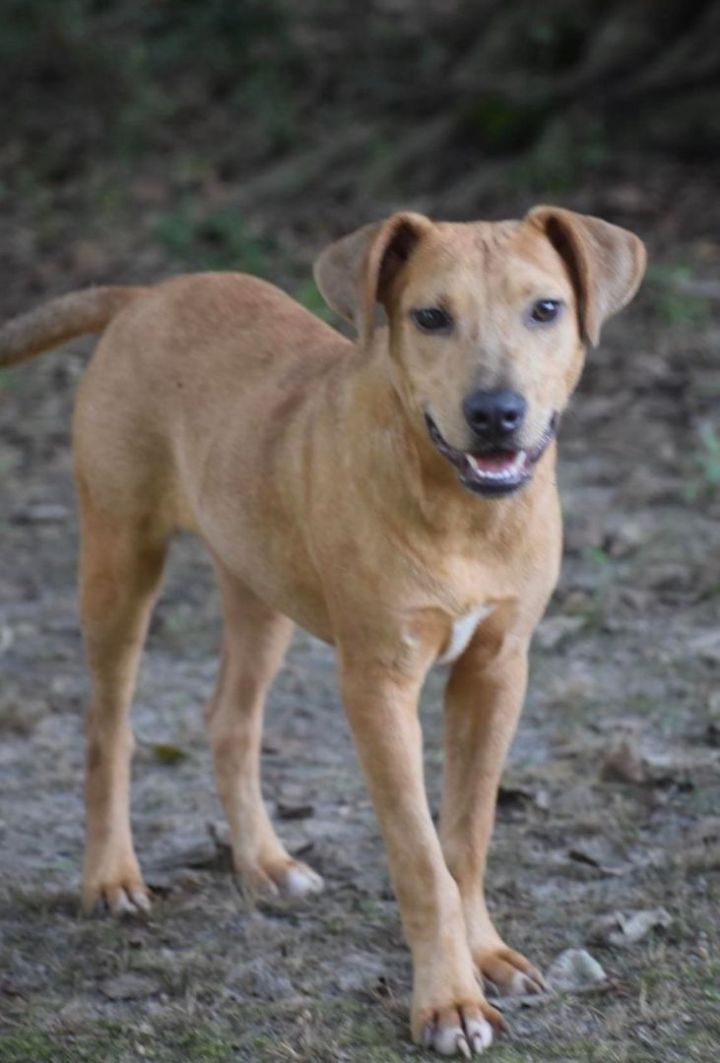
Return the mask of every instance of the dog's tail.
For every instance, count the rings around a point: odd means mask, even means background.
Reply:
[[[150,290],[146,287],[136,286],[105,286],[74,292],[59,297],[36,309],[11,320],[0,328],[0,368],[8,367],[30,359],[77,336],[102,332],[116,315],[130,303]]]

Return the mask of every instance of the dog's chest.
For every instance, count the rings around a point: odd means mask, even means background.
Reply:
[[[455,621],[452,626],[448,642],[442,653],[438,658],[436,663],[441,664],[453,663],[460,657],[467,647],[479,623],[487,617],[492,611],[493,605],[485,605],[476,609]]]

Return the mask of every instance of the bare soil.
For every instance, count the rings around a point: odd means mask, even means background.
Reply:
[[[80,916],[77,901],[82,842],[83,708],[87,693],[75,604],[76,531],[68,440],[73,391],[85,358],[81,344],[0,378],[0,762],[0,1061],[221,1060],[383,1063],[425,1056],[408,1042],[406,1019],[411,973],[376,827],[339,702],[332,651],[300,632],[270,698],[265,743],[265,791],[285,839],[326,877],[326,894],[303,903],[255,902],[243,895],[230,873],[203,730],[202,708],[213,687],[220,630],[210,570],[197,541],[178,540],[149,640],[133,717],[138,742],[132,807],[137,848],[157,901],[148,919],[125,922]],[[682,173],[638,185],[633,175],[581,190],[568,204],[596,210],[652,236],[654,271],[634,306],[609,327],[562,429],[560,477],[568,530],[561,583],[534,647],[530,695],[502,790],[489,879],[493,911],[508,940],[545,967],[568,947],[587,947],[609,976],[595,992],[559,993],[507,1010],[514,1035],[491,1049],[496,1061],[713,1061],[720,1058],[720,687],[720,466],[716,433],[720,395],[720,302],[706,283],[720,276],[717,193],[700,176]],[[112,215],[89,195],[22,202],[14,218],[3,216],[3,314],[92,280],[149,279],[179,268],[166,244],[152,236],[164,186],[144,175]],[[268,260],[269,272],[293,290],[302,284],[309,257],[336,221],[309,223],[281,230]],[[603,915],[664,908],[671,920],[633,944],[595,942]],[[423,700],[429,786],[435,806],[439,787],[442,673],[436,674]]]

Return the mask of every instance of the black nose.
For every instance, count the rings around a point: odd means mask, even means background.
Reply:
[[[522,426],[527,406],[525,399],[516,392],[508,390],[499,390],[487,391],[479,390],[467,395],[463,402],[463,411],[468,424],[477,437],[487,442],[499,443],[505,440]]]

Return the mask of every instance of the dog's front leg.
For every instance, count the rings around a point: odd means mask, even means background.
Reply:
[[[501,1026],[500,1014],[487,1004],[479,987],[467,941],[461,901],[457,885],[448,871],[429,810],[423,779],[421,730],[417,716],[417,701],[423,676],[411,678],[372,661],[354,659],[341,665],[342,687],[346,710],[385,842],[392,880],[400,908],[404,931],[413,956],[414,980],[411,1026],[414,1039],[446,1055],[480,1051],[492,1041],[492,1026]]]
[[[507,947],[491,921],[485,904],[484,883],[487,851],[494,823],[497,792],[505,757],[516,728],[527,686],[527,640],[497,633],[489,639],[476,638],[452,671],[446,691],[445,724],[445,766],[440,832],[447,865],[459,887],[471,953],[478,971],[504,995],[523,994],[542,991],[544,983],[539,971],[521,954]]]

